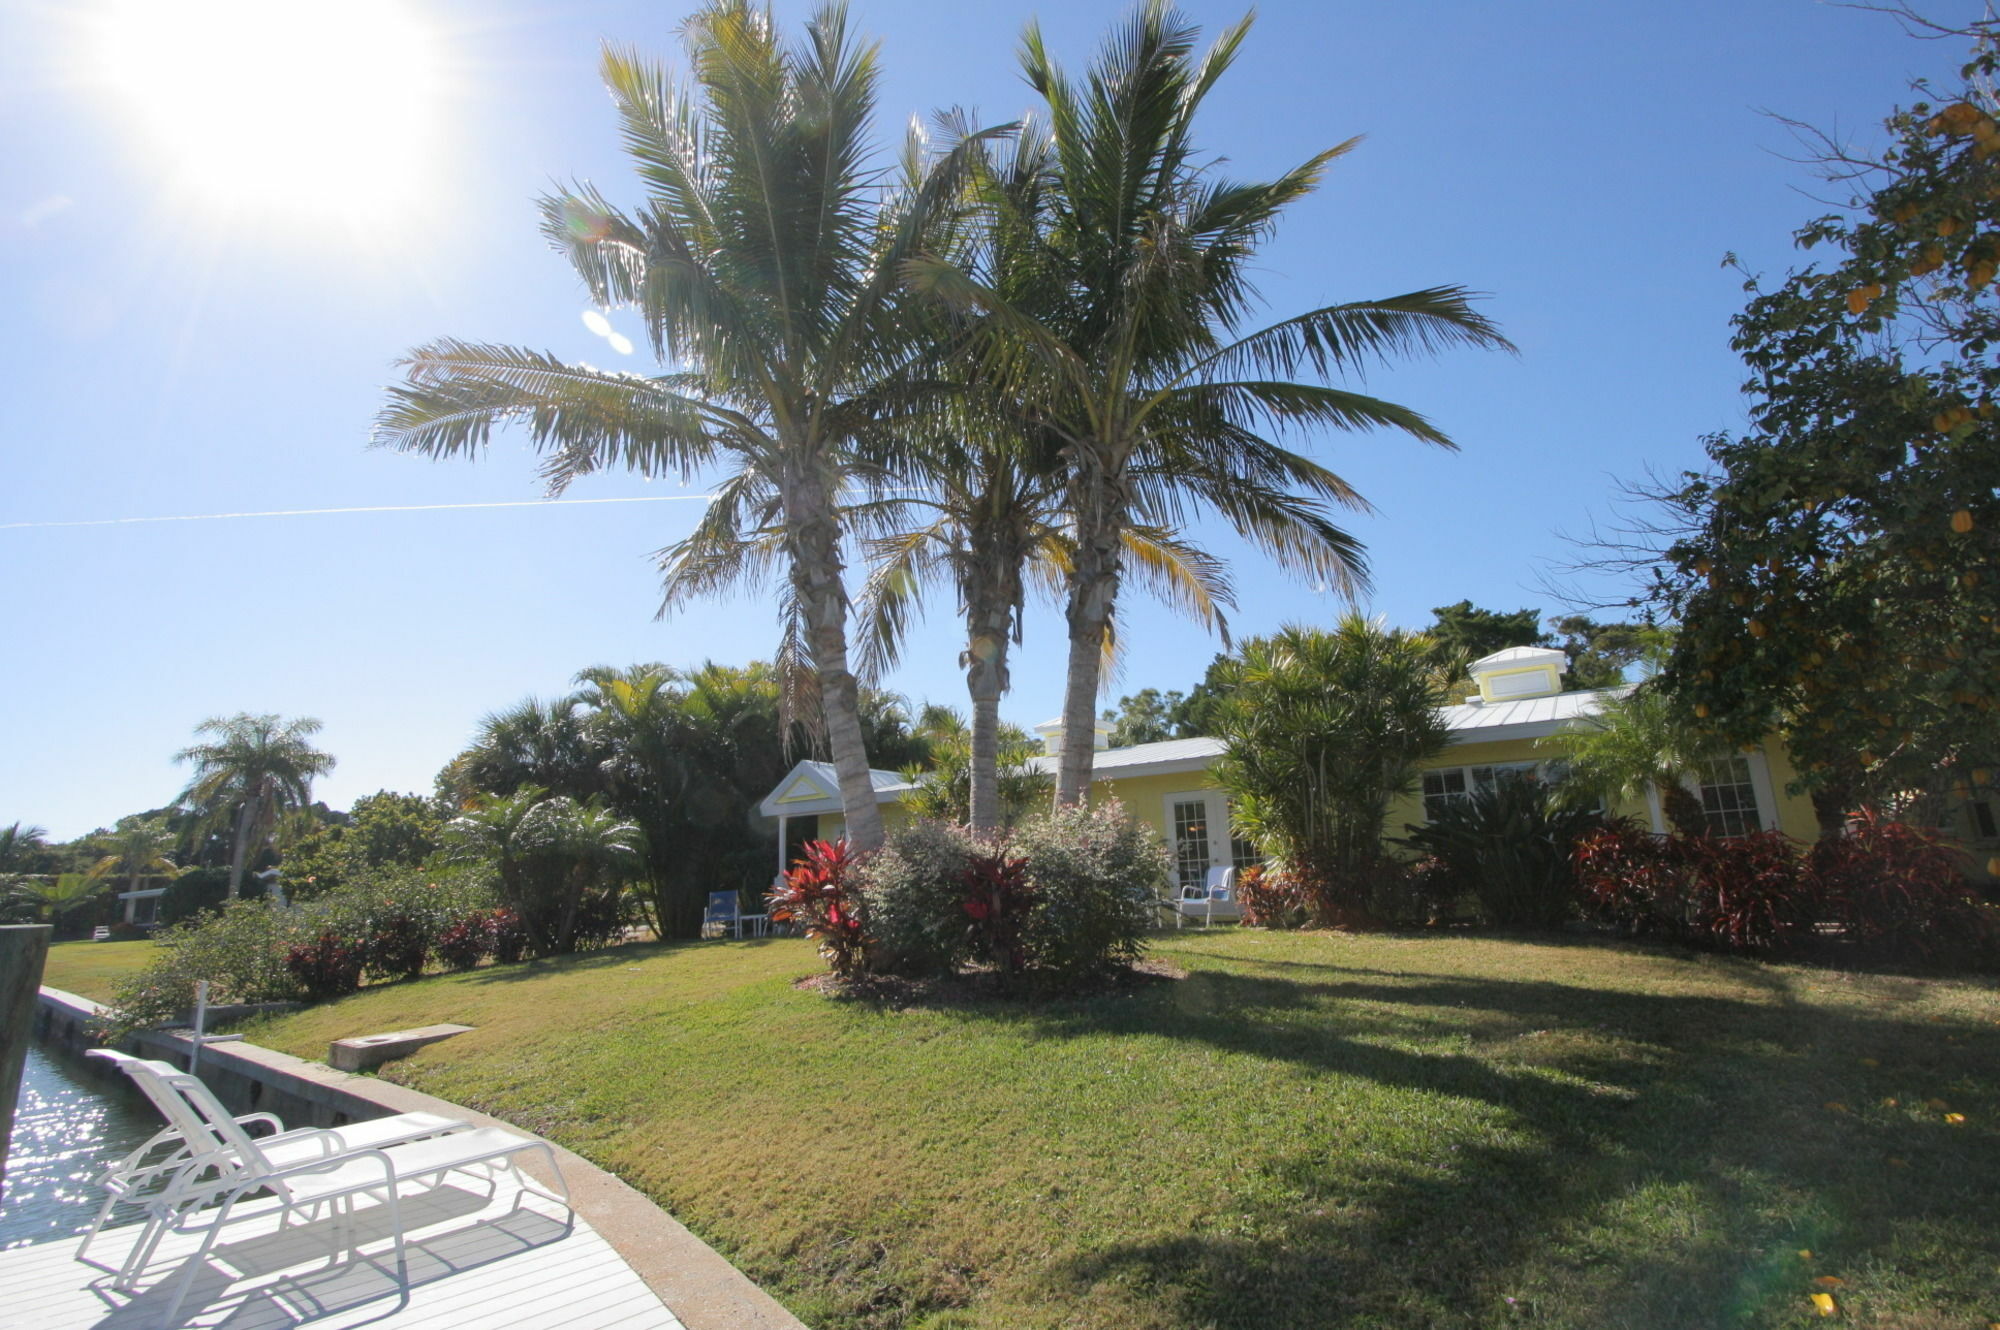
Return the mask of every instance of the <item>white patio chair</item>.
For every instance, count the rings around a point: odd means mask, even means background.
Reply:
[[[168,1232],[202,1234],[198,1249],[186,1258],[159,1324],[171,1328],[194,1278],[241,1201],[269,1191],[271,1204],[256,1208],[258,1218],[276,1212],[282,1228],[300,1211],[316,1220],[323,1205],[329,1211],[329,1259],[337,1260],[342,1249],[361,1256],[352,1234],[353,1198],[364,1195],[384,1207],[394,1244],[397,1288],[407,1300],[409,1287],[406,1241],[398,1197],[404,1184],[441,1185],[446,1174],[483,1169],[490,1184],[504,1163],[523,1188],[563,1205],[573,1222],[566,1181],[549,1143],[499,1128],[476,1128],[378,1148],[360,1148],[283,1165],[269,1156],[199,1079],[168,1069],[164,1074],[148,1071],[160,1089],[182,1102],[172,1116],[182,1126],[196,1152],[160,1189],[144,1198],[149,1225],[113,1286],[129,1293]],[[543,1152],[556,1179],[557,1191],[547,1190],[520,1170],[517,1156],[532,1149]]]
[[[1209,868],[1203,885],[1188,885],[1183,887],[1174,907],[1177,917],[1177,926],[1188,918],[1200,918],[1205,928],[1217,919],[1232,921],[1241,917],[1240,907],[1235,897],[1237,870],[1233,867],[1218,866]]]
[[[94,1265],[86,1253],[119,1205],[143,1205],[146,1197],[218,1144],[218,1138],[186,1101],[160,1084],[159,1076],[177,1073],[171,1063],[137,1058],[114,1049],[91,1049],[85,1054],[114,1064],[158,1108],[170,1124],[106,1170],[97,1180],[107,1195],[74,1258]],[[470,1122],[430,1113],[414,1112],[324,1129],[312,1128],[286,1129],[280,1118],[268,1113],[241,1114],[233,1119],[246,1133],[256,1127],[268,1128],[269,1134],[255,1138],[268,1159],[282,1165],[318,1160],[359,1149],[374,1148],[471,1129]]]

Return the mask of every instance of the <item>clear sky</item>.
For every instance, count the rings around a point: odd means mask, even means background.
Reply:
[[[757,601],[700,604],[659,623],[651,553],[689,529],[695,502],[461,508],[88,525],[118,519],[533,501],[541,494],[525,442],[508,437],[479,463],[446,465],[367,448],[368,425],[400,351],[439,334],[517,342],[600,364],[643,369],[582,324],[587,297],[538,234],[533,197],[552,180],[580,177],[635,202],[594,62],[604,39],[675,57],[682,5],[575,0],[282,0],[215,31],[185,0],[13,0],[0,7],[0,449],[0,560],[14,607],[0,641],[0,825],[21,818],[67,838],[171,799],[186,778],[170,759],[204,717],[247,710],[319,717],[339,767],[318,792],[337,807],[381,787],[422,791],[487,712],[530,694],[555,695],[589,664],[743,662],[771,652],[775,615]],[[1557,610],[1539,581],[1571,532],[1604,515],[1614,478],[1696,464],[1700,435],[1742,422],[1726,322],[1743,297],[1726,251],[1767,272],[1795,262],[1788,234],[1820,209],[1774,111],[1866,140],[1914,75],[1955,70],[1961,50],[1905,38],[1886,17],[1804,0],[1273,2],[1209,105],[1201,139],[1239,177],[1266,177],[1349,135],[1367,135],[1265,251],[1261,286],[1272,314],[1448,282],[1479,289],[1521,356],[1465,353],[1370,376],[1370,389],[1430,413],[1463,447],[1450,455],[1391,436],[1328,435],[1309,444],[1376,505],[1353,522],[1375,564],[1369,610],[1413,627],[1449,601]],[[1031,105],[1012,54],[1022,24],[1038,13],[1053,48],[1080,66],[1126,5],[856,0],[856,23],[882,39],[884,143],[913,115],[956,104],[1003,122]],[[1218,643],[1128,595],[1120,692],[1197,681]],[[1331,618],[1341,606],[1219,542],[1237,558],[1239,634]],[[1032,613],[1006,716],[1031,725],[1059,709],[1061,618],[1046,606]],[[963,703],[951,606],[941,598],[891,685],[915,698]],[[610,474],[575,487],[574,499],[654,498],[680,490]],[[1212,32],[1244,6],[1195,0],[1188,11]]]

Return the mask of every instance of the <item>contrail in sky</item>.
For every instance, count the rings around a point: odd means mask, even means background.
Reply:
[[[657,502],[711,502],[712,495],[686,494],[569,499],[552,499],[463,503],[342,507],[314,509],[131,517],[100,519],[0,523],[0,530],[37,528],[84,527],[320,515],[434,511]]]

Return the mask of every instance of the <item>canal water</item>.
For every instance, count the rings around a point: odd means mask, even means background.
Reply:
[[[103,1197],[95,1181],[109,1162],[125,1155],[165,1125],[151,1106],[116,1083],[86,1077],[60,1057],[30,1043],[6,1163],[4,1189],[0,1191],[0,1250],[79,1235],[88,1228]]]

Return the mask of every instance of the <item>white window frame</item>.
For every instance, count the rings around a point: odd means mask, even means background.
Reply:
[[[1717,754],[1716,758],[1737,757],[1745,761],[1749,772],[1751,789],[1757,808],[1759,830],[1770,831],[1780,829],[1775,787],[1764,751],[1760,748]],[[1646,791],[1647,811],[1654,834],[1667,834],[1671,829],[1667,823],[1657,787],[1649,784]],[[1698,801],[1702,798],[1699,776],[1683,779],[1682,784]]]
[[[1418,799],[1422,824],[1428,825],[1431,820],[1430,798],[1463,799],[1492,781],[1493,773],[1503,771],[1513,772],[1532,771],[1537,779],[1546,781],[1549,769],[1558,759],[1534,759],[1470,763],[1462,765],[1426,767],[1419,772]],[[1456,773],[1462,786],[1461,791],[1448,791],[1438,796],[1427,795],[1423,788],[1423,777]],[[1483,784],[1474,773],[1483,771],[1489,774]]]
[[[1196,886],[1206,879],[1207,871],[1219,867],[1236,867],[1232,824],[1229,815],[1229,800],[1223,791],[1211,788],[1171,793],[1164,795],[1162,823],[1178,886],[1181,863],[1175,813],[1175,805],[1200,801],[1204,807],[1204,825],[1207,835],[1208,861]]]

